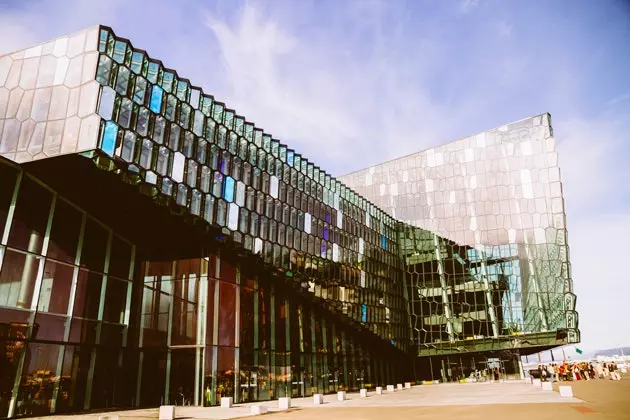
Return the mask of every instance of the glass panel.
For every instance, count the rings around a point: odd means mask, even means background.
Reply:
[[[184,173],[185,159],[184,155],[178,152],[174,154],[173,166],[172,171],[172,178],[177,182],[182,182]]]
[[[14,215],[14,218],[8,241],[8,245],[34,253],[40,253],[42,248],[43,240],[49,215],[50,206],[52,201],[52,193],[32,180],[30,177],[23,177]]]
[[[45,265],[37,310],[41,312],[48,312],[60,314],[66,314],[67,312],[74,268],[71,266],[48,260]]]
[[[100,83],[105,86],[109,85],[111,81],[111,74],[112,60],[108,57],[104,55],[100,55],[97,69],[96,80]]]
[[[159,85],[154,85],[152,89],[151,97],[150,102],[150,109],[155,113],[161,113],[163,94],[163,90]]]
[[[117,78],[116,77],[115,90],[121,95],[126,96],[128,89],[129,85],[130,73],[127,68],[123,66],[119,66]]]
[[[114,90],[107,86],[102,87],[98,113],[101,117],[106,120],[111,120],[113,115],[114,105],[116,94]]]
[[[18,174],[18,170],[3,163],[0,163],[0,241],[6,225],[6,219],[10,206]]]
[[[165,147],[161,146],[159,150],[157,159],[156,170],[159,174],[164,175],[168,174],[168,168],[170,155],[170,151]]]
[[[220,282],[219,321],[219,339],[218,344],[224,346],[235,346],[235,333],[236,329],[235,320],[236,319],[235,314],[236,310],[235,306],[236,300],[237,286],[227,282]]]
[[[106,250],[108,241],[108,231],[92,219],[89,217],[86,223],[81,258],[81,266],[96,271],[102,272],[104,267]]]
[[[166,128],[166,120],[161,116],[156,116],[153,131],[153,137],[152,137],[155,142],[159,144],[163,144],[165,136]]]
[[[28,254],[6,249],[4,259],[0,273],[0,306],[30,309],[37,275],[37,273],[42,258]]]
[[[110,261],[108,271],[109,275],[124,279],[128,279],[131,260],[132,246],[127,242],[115,235],[113,235],[111,250]]]
[[[137,74],[138,74],[142,73],[144,61],[144,56],[141,52],[134,51],[132,54],[130,69],[133,71]]]
[[[229,205],[228,222],[228,228],[232,230],[236,230],[238,226],[239,211],[239,207],[234,203],[230,203]]]
[[[121,324],[123,324],[125,314],[128,289],[128,282],[120,281],[110,277],[107,281],[103,317],[103,321]]]
[[[158,63],[154,62],[149,62],[147,72],[147,77],[150,82],[154,84],[158,83],[160,72],[160,66]]]
[[[233,397],[234,393],[235,365],[234,348],[230,347],[219,347],[218,350],[217,373],[217,400],[223,397]]]
[[[122,98],[117,117],[117,123],[124,128],[129,128],[132,116],[132,112],[134,106],[132,101],[126,98]]]
[[[149,125],[150,112],[147,108],[141,107],[138,114],[136,127],[136,131],[142,136],[146,136],[148,131]]]
[[[126,131],[123,139],[123,143],[121,153],[121,158],[128,162],[133,162],[135,153],[135,148],[137,140],[136,135],[131,131]]]
[[[144,139],[142,142],[142,148],[139,161],[140,166],[147,169],[151,169],[153,152],[153,143],[148,139]]]
[[[40,416],[50,414],[50,408],[53,402],[53,398],[56,380],[59,376],[57,370],[57,363],[62,347],[61,345],[37,343],[29,343],[18,394],[17,409],[16,416]]]
[[[233,178],[226,175],[224,183],[223,196],[223,197],[226,201],[230,202],[234,201],[234,192],[235,182]]]
[[[104,275],[80,270],[75,297],[73,317],[78,317],[92,319],[97,319],[98,315],[103,277]]]
[[[115,123],[111,121],[107,121],[104,126],[102,138],[101,143],[101,149],[106,153],[111,156],[113,156],[116,146],[117,141],[118,127]]]

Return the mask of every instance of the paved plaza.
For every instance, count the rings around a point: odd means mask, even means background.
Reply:
[[[190,407],[177,407],[176,414],[177,419],[229,419],[249,417],[250,405],[264,405],[270,412],[264,416],[265,420],[317,420],[322,419],[375,420],[390,417],[399,420],[425,418],[484,420],[509,416],[509,420],[532,419],[581,419],[586,415],[594,419],[630,419],[630,376],[625,376],[621,381],[598,380],[572,383],[575,398],[561,398],[554,383],[554,392],[540,390],[521,382],[466,384],[415,385],[412,389],[379,395],[371,392],[368,398],[360,398],[358,393],[347,394],[347,401],[337,401],[337,395],[324,395],[324,405],[314,406],[312,398],[292,399],[293,408],[288,411],[279,411],[277,401],[272,401],[237,405],[230,409]],[[60,420],[98,420],[99,416],[119,416],[119,420],[155,420],[158,416],[158,409],[145,409],[105,413],[83,414],[71,416],[54,416]]]

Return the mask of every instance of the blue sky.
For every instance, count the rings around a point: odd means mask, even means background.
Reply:
[[[630,8],[628,0],[564,0],[550,1],[452,0],[434,1],[358,0],[180,1],[0,0],[0,52],[14,50],[98,23],[105,24],[210,93],[336,176],[545,111],[551,113],[559,149],[567,211],[571,256],[584,349],[591,349],[630,344],[630,325],[626,309],[630,298],[630,270],[624,265],[630,229]]]

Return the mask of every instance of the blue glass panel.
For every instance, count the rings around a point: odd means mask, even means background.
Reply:
[[[323,230],[323,237],[325,240],[329,240],[329,229],[326,225]]]
[[[325,213],[325,219],[326,223],[331,223],[331,213],[327,211]]]
[[[224,180],[223,197],[227,202],[233,202],[234,200],[234,193],[235,181],[232,177],[226,176]]]
[[[289,166],[293,167],[294,165],[294,152],[289,150],[288,152],[287,150],[287,162]]]
[[[367,306],[366,304],[362,304],[361,307],[361,322],[366,323],[367,321]]]
[[[154,112],[155,113],[160,113],[161,111],[162,102],[163,94],[163,90],[160,86],[156,85],[154,85],[152,91],[150,103],[150,110]]]
[[[103,133],[101,145],[101,149],[106,153],[111,156],[113,156],[116,146],[116,142],[118,127],[113,121],[107,121],[104,128]]]
[[[381,241],[381,245],[383,249],[386,249],[387,241],[385,235],[382,235]]]
[[[323,242],[322,241],[320,250],[321,252],[321,256],[324,257],[325,257],[326,253],[326,244],[327,243]]]

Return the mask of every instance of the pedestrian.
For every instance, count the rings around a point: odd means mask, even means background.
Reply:
[[[554,381],[556,377],[556,372],[553,365],[554,364],[550,364],[547,370],[548,372],[549,381],[553,384]]]

